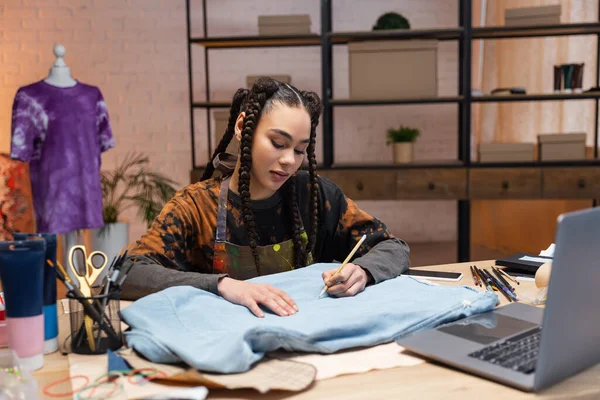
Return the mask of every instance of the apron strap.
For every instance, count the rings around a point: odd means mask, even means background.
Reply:
[[[226,238],[226,228],[227,210],[227,206],[228,190],[230,177],[226,177],[221,184],[220,188],[218,209],[217,216],[217,224],[215,242],[225,242]]]

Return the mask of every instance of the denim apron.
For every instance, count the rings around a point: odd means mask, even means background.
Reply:
[[[222,181],[220,188],[218,209],[216,235],[214,247],[213,268],[213,273],[227,273],[232,279],[245,280],[261,275],[267,275],[294,270],[294,247],[292,239],[278,243],[265,246],[257,246],[260,265],[260,274],[256,266],[253,254],[250,246],[242,246],[231,243],[226,240],[227,220],[227,202],[230,176]],[[301,239],[304,247],[309,239],[303,227],[301,227]],[[312,264],[312,256],[309,252],[307,259],[308,265]]]

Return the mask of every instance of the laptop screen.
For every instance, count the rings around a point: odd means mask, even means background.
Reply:
[[[468,340],[482,344],[487,344],[539,326],[530,322],[495,313],[489,312],[488,313],[480,314],[473,317],[464,319],[443,327],[438,328],[438,330]]]

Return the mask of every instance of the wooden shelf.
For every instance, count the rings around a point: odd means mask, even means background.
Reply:
[[[351,163],[345,163],[335,164],[330,168],[325,168],[318,166],[318,170],[340,170],[344,169],[353,170],[370,170],[393,169],[427,168],[451,168],[464,167],[464,163],[457,160],[425,160],[423,161],[416,161],[411,163],[403,164],[383,163],[379,164]]]
[[[594,166],[600,166],[600,159],[583,159],[581,160],[559,161],[542,161],[520,162],[471,162],[469,165],[470,168],[525,168],[529,167],[533,168],[556,167],[571,167]]]
[[[215,108],[230,108],[232,103],[228,102],[194,102],[192,106],[194,108],[208,108],[206,109]]]
[[[402,29],[394,30],[362,31],[334,32],[327,34],[327,38],[334,44],[346,44],[352,42],[370,40],[391,40],[414,39],[459,40],[464,29],[460,28],[446,28],[444,29],[414,29],[406,30]]]
[[[264,47],[286,47],[309,46],[321,46],[321,36],[316,34],[309,35],[272,36],[247,36],[200,38],[194,38],[190,39],[190,43],[198,44],[210,49],[219,48],[223,49],[228,48],[241,48]]]
[[[528,94],[520,95],[522,94],[506,95],[494,95],[472,96],[471,100],[473,103],[478,102],[506,102],[529,101],[549,101],[572,100],[583,100],[596,99],[600,98],[600,92],[586,92],[588,93],[574,94],[568,94],[564,93],[556,94]]]
[[[344,99],[330,99],[328,104],[336,106],[358,106],[381,105],[408,104],[416,104],[439,103],[457,103],[463,100],[463,96],[450,96],[446,97],[416,98],[377,100]]]
[[[600,34],[600,23],[576,23],[574,24],[565,24],[542,26],[505,27],[507,26],[486,27],[472,28],[472,34],[473,39],[492,39],[515,38],[540,37],[578,35]]]

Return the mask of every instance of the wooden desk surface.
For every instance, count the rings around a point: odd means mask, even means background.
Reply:
[[[302,392],[291,393],[278,391],[261,394],[252,390],[210,390],[208,399],[284,399],[305,400],[339,398],[347,399],[381,398],[430,399],[478,399],[483,396],[487,399],[529,399],[534,398],[551,399],[600,399],[600,364],[582,372],[538,394],[527,393],[432,362],[427,362],[416,366],[402,367],[344,376],[314,382],[309,389]],[[41,388],[49,383],[69,376],[69,366],[67,357],[54,353],[45,357],[44,367],[34,373]],[[419,268],[464,272],[461,282],[438,282],[450,285],[474,285],[469,269],[469,265],[476,265],[480,268],[488,268],[495,263],[491,260],[474,262],[431,266]],[[522,282],[516,287],[518,296],[535,296],[537,290],[532,282]],[[62,385],[53,389],[57,392],[68,391],[68,386]],[[499,295],[500,306],[508,303],[504,296]],[[57,399],[69,399],[69,396]]]

